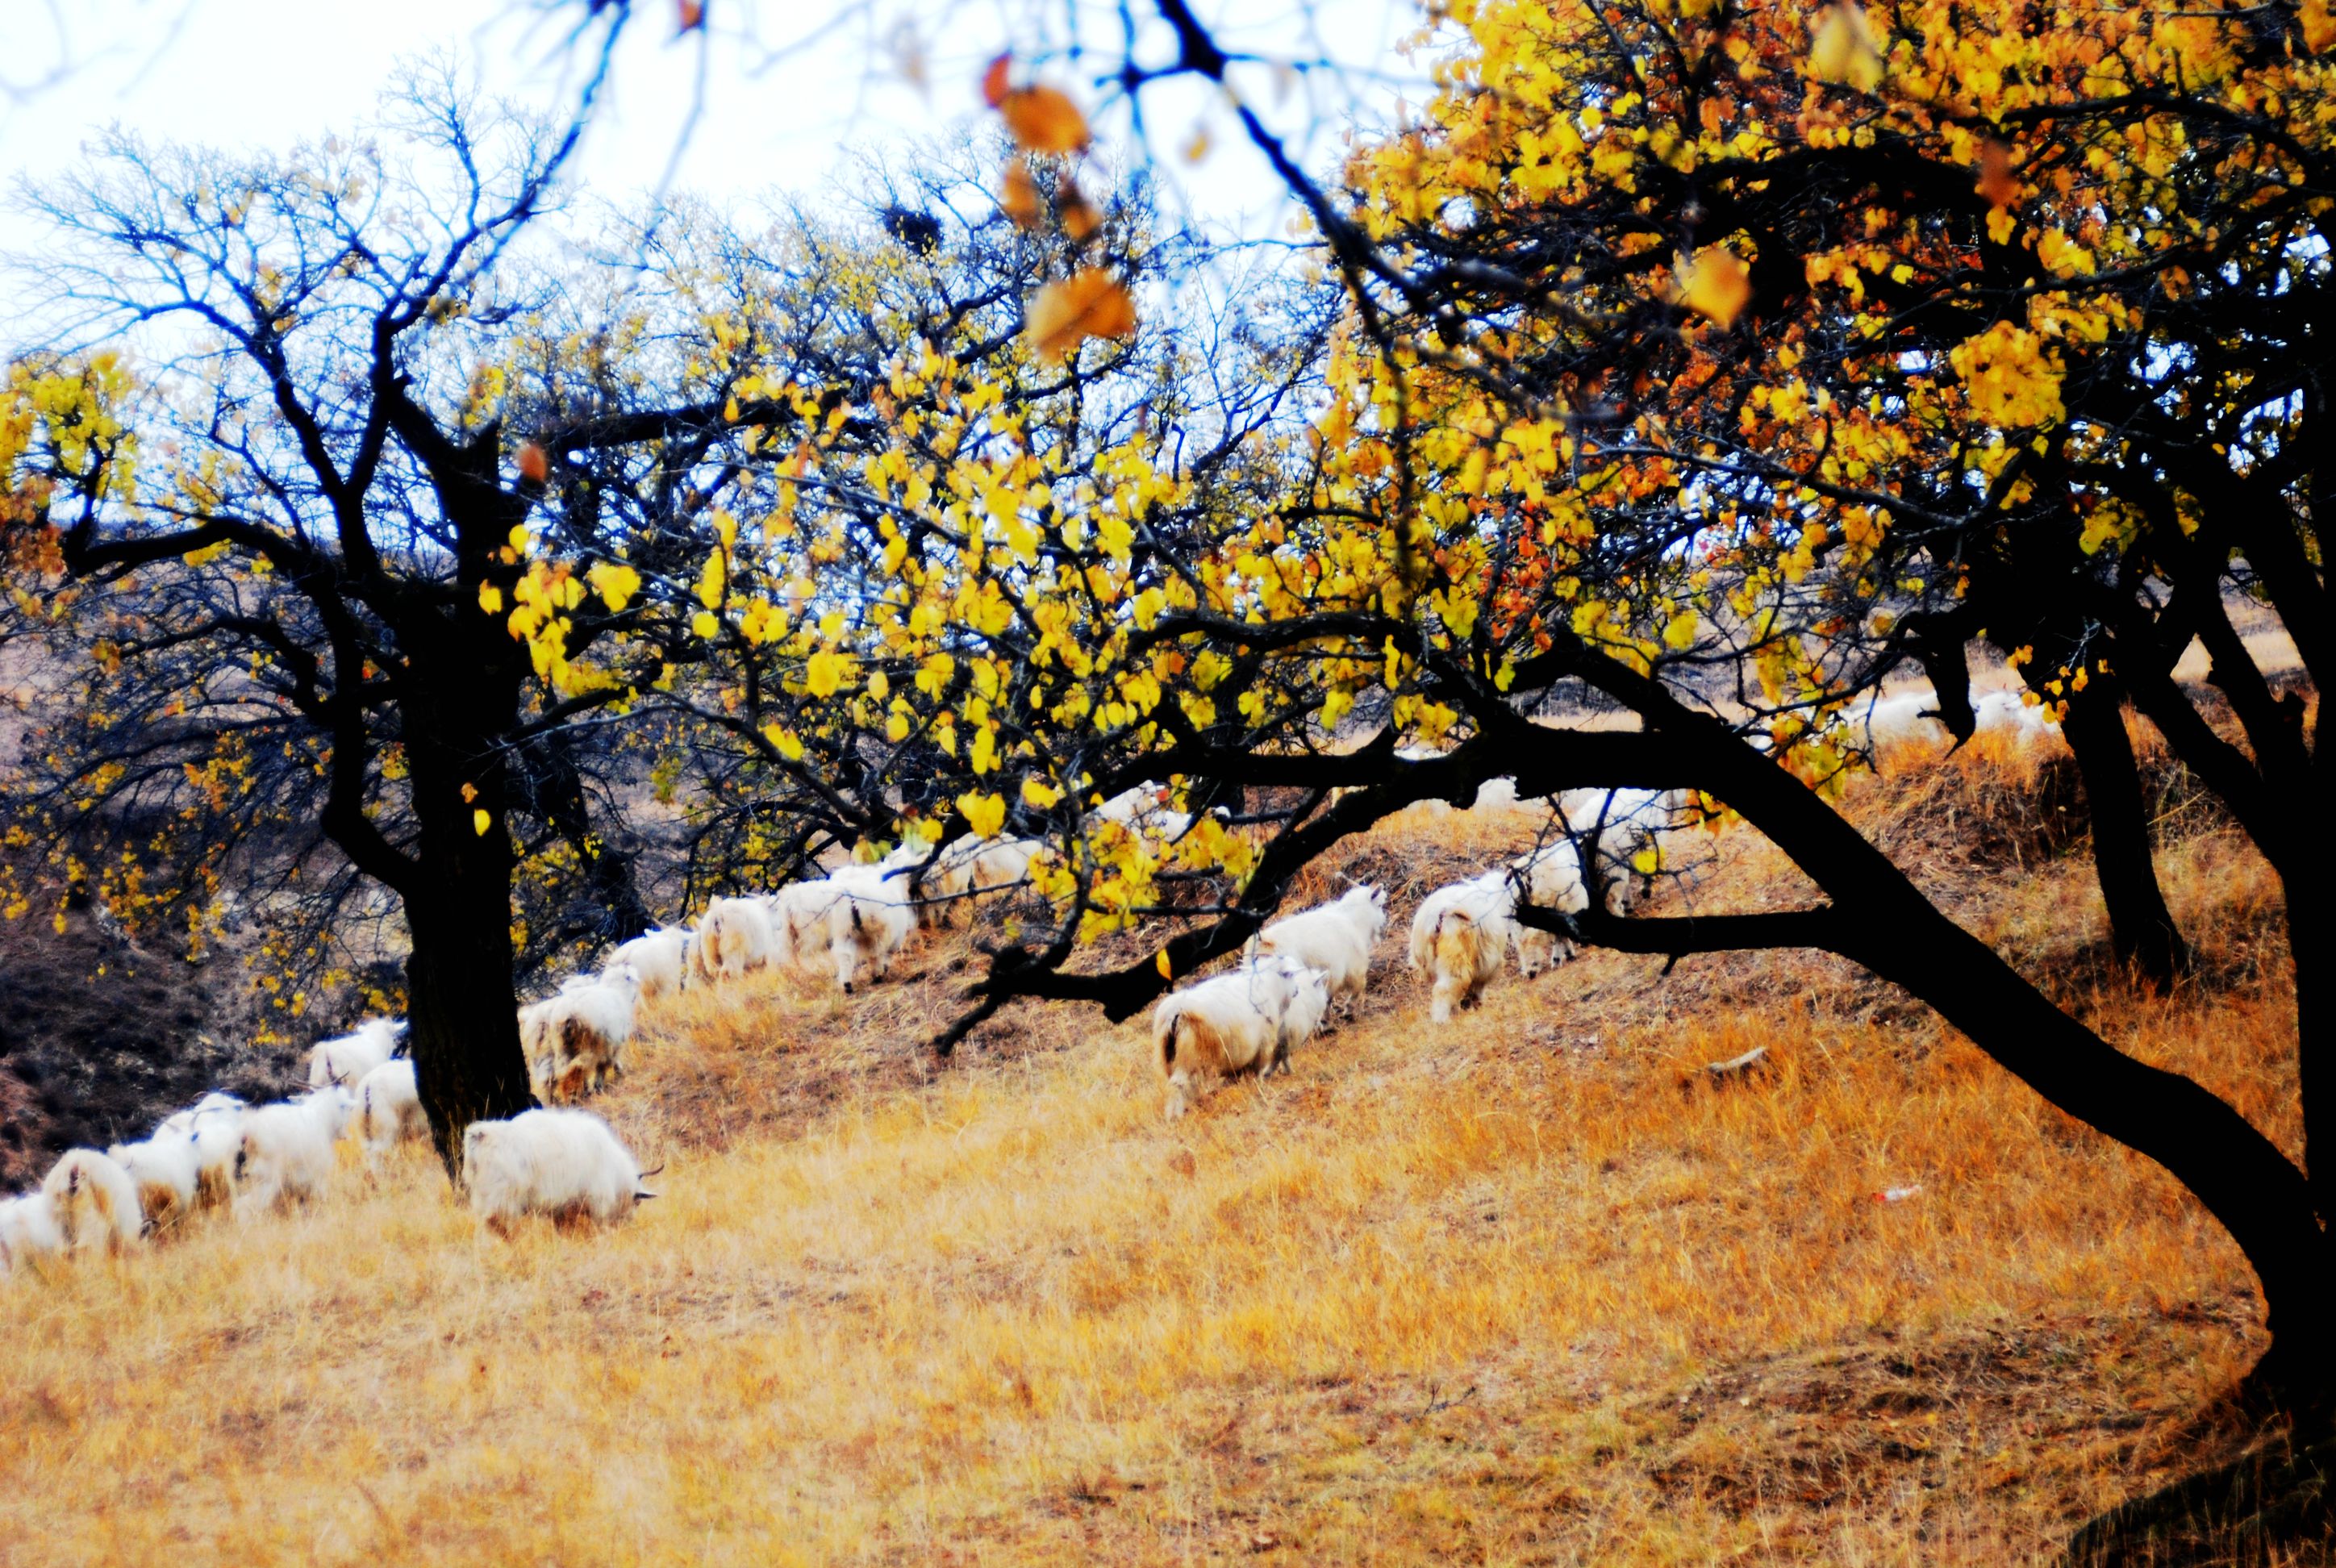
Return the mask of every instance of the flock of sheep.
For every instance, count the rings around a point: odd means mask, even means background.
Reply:
[[[254,1105],[219,1091],[166,1118],[141,1142],[66,1151],[34,1191],[0,1201],[0,1275],[38,1259],[90,1251],[122,1252],[218,1213],[260,1214],[316,1202],[324,1194],[337,1164],[336,1144],[353,1135],[372,1170],[395,1144],[429,1135],[410,1059],[396,1055],[403,1026],[374,1018],[347,1035],[321,1042],[311,1050],[308,1092],[286,1101]],[[465,1138],[465,1183],[472,1210],[501,1233],[530,1213],[608,1222],[624,1217],[645,1193],[638,1165],[601,1119],[587,1112],[552,1107],[471,1125]]]
[[[885,977],[921,917],[935,920],[956,903],[1020,886],[1041,846],[1028,840],[965,838],[930,856],[917,845],[875,864],[852,865],[767,896],[715,899],[692,930],[657,929],[618,946],[599,971],[571,978],[552,996],[521,1008],[518,1020],[540,1108],[466,1129],[463,1179],[472,1209],[501,1234],[531,1213],[563,1222],[616,1222],[646,1196],[640,1165],[600,1117],[568,1105],[621,1076],[641,1002],[691,984],[715,986],[754,969],[785,966],[831,976],[844,991]],[[142,1142],[67,1151],[35,1191],[0,1202],[0,1274],[36,1258],[92,1250],[125,1251],[215,1213],[261,1213],[316,1201],[326,1190],[342,1137],[353,1136],[373,1172],[398,1144],[429,1135],[411,1059],[399,1054],[403,1024],[377,1018],[312,1047],[307,1094],[257,1106],[217,1091],[167,1118]],[[1154,1010],[1153,1039],[1171,1117],[1229,1076],[1274,1073],[1343,1006],[1350,1017],[1368,987],[1371,955],[1387,920],[1384,891],[1358,884],[1337,900],[1267,925],[1231,970],[1173,991]],[[1568,956],[1562,940],[1517,920],[1520,901],[1563,912],[1586,910],[1593,880],[1583,872],[1585,850],[1611,912],[1623,914],[1660,838],[1681,823],[1687,799],[1675,792],[1591,791],[1557,799],[1574,833],[1424,899],[1411,920],[1409,963],[1432,979],[1431,1017],[1440,1023],[1475,1000],[1512,953],[1528,978]],[[1167,841],[1183,836],[1191,821],[1144,790],[1104,804],[1098,815]],[[921,870],[922,897],[912,895],[910,873]]]

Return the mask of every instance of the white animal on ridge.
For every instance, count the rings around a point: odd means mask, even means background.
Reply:
[[[642,1189],[640,1166],[600,1117],[578,1110],[530,1110],[510,1119],[473,1122],[464,1135],[463,1179],[472,1210],[499,1234],[506,1236],[526,1214],[542,1214],[560,1223],[615,1223],[628,1216],[638,1200],[656,1195]]]
[[[604,976],[620,966],[628,967],[638,976],[642,999],[652,999],[682,988],[694,933],[678,928],[661,928],[644,933],[617,946],[601,969]]]
[[[1290,958],[1324,973],[1331,1001],[1346,1001],[1350,1018],[1367,992],[1371,954],[1387,922],[1385,891],[1374,886],[1358,885],[1329,902],[1294,914],[1266,926],[1254,940],[1256,950]]]
[[[1578,847],[1571,839],[1560,838],[1515,858],[1510,864],[1524,877],[1525,901],[1554,912],[1580,914],[1589,908],[1588,891],[1582,872]],[[1553,932],[1525,925],[1520,919],[1514,924],[1513,940],[1521,976],[1528,979],[1571,958],[1573,944]]]
[[[1175,1119],[1224,1078],[1254,1070],[1261,1078],[1285,1067],[1290,1049],[1313,1037],[1329,1008],[1329,989],[1320,972],[1285,957],[1251,959],[1232,970],[1172,993],[1157,1004],[1152,1019],[1155,1061],[1165,1091],[1164,1115]]]
[[[190,1134],[204,1122],[219,1119],[232,1120],[245,1109],[245,1102],[238,1097],[217,1090],[207,1094],[192,1106],[166,1117],[158,1126],[157,1132]]]
[[[877,866],[853,866],[836,872],[827,880],[833,891],[827,920],[827,944],[838,986],[849,995],[859,984],[881,980],[888,975],[894,958],[906,944],[914,930],[915,912],[909,901],[905,876],[891,873]]]
[[[1651,882],[1651,873],[1640,867],[1640,858],[1650,853],[1659,858],[1667,838],[1680,823],[1689,808],[1689,791],[1638,789],[1587,789],[1569,791],[1557,797],[1560,814],[1568,831],[1587,839],[1592,844],[1592,862],[1604,884],[1606,912],[1618,918],[1627,915],[1642,881]]]
[[[74,1148],[63,1154],[41,1185],[65,1251],[86,1251],[102,1247],[116,1254],[135,1245],[141,1237],[144,1219],[135,1183],[127,1172],[109,1156],[92,1148]]]
[[[1505,868],[1438,890],[1423,901],[1414,915],[1408,947],[1410,967],[1432,977],[1431,1019],[1437,1023],[1449,1022],[1455,1008],[1471,1007],[1498,971],[1517,930],[1514,915],[1515,891]]]
[[[39,1190],[0,1201],[0,1277],[34,1263],[36,1260],[59,1255],[65,1250],[63,1237],[56,1222],[54,1208],[45,1191]]]
[[[414,1062],[402,1058],[389,1061],[368,1075],[358,1089],[355,1132],[370,1169],[378,1172],[383,1159],[402,1141],[424,1140],[429,1136],[428,1120],[418,1095]]]
[[[598,975],[573,978],[558,995],[528,1008],[522,1025],[523,1040],[538,1093],[548,1099],[572,1099],[599,1090],[624,1073],[624,1049],[635,1030],[641,989],[638,975],[628,966],[615,965]]]
[[[694,967],[699,979],[709,981],[735,979],[748,971],[784,961],[793,950],[774,938],[772,914],[764,899],[754,897],[729,897],[712,900],[699,917],[693,953]]]
[[[375,1017],[363,1021],[349,1034],[321,1041],[312,1048],[307,1081],[312,1090],[332,1085],[352,1089],[371,1070],[394,1055],[403,1026],[398,1020]]]
[[[197,1171],[195,1207],[200,1213],[231,1208],[235,1199],[235,1168],[242,1147],[241,1120],[244,1109],[240,1105],[232,1112],[208,1114],[197,1121],[188,1135],[193,1151]]]
[[[136,1190],[145,1227],[152,1232],[175,1225],[195,1208],[199,1185],[200,1164],[193,1133],[158,1132],[144,1142],[112,1145],[107,1154],[131,1176]]]
[[[238,1145],[234,1166],[235,1207],[241,1216],[312,1201],[322,1193],[335,1169],[334,1147],[354,1111],[355,1097],[347,1089],[334,1085],[293,1101],[265,1105],[248,1110],[240,1119]]]

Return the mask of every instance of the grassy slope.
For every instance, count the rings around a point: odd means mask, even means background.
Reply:
[[[1027,1012],[960,1065],[935,1073],[912,1047],[948,1006],[949,938],[918,960],[929,978],[852,1002],[781,984],[666,1008],[609,1110],[668,1193],[618,1233],[485,1238],[417,1158],[375,1189],[352,1164],[331,1203],[306,1215],[202,1231],[141,1257],[0,1289],[0,1562],[591,1562],[1067,1561],[2008,1561],[2046,1553],[2076,1521],[2232,1440],[2213,1403],[2254,1352],[2253,1290],[2234,1250],[2166,1177],[2044,1108],[1969,1047],[1844,965],[1796,957],[1695,959],[1660,986],[1651,961],[1595,954],[1530,986],[1504,977],[1478,1013],[1433,1031],[1392,931],[1367,1017],[1305,1052],[1290,1079],[1229,1087],[1192,1119],[1163,1125],[1141,1033],[1066,1009]],[[1976,761],[1867,790],[1874,831],[1918,847],[1942,896],[2135,1051],[2197,1073],[2282,1136],[2292,1136],[2291,1020],[2263,869],[2211,830],[2168,852],[2169,881],[2216,979],[2201,997],[2139,1003],[2093,974],[2098,920],[2082,862],[1970,864],[1952,848],[2005,799],[2000,768]],[[1419,816],[1385,829],[1348,861],[1416,881],[1488,856],[1495,837],[1468,818]],[[1698,901],[1790,901],[1793,879],[1756,844],[1725,841]],[[1765,1081],[1714,1090],[1698,1069],[1760,1043],[1776,1064]]]

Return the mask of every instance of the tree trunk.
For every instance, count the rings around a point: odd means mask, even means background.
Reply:
[[[2166,903],[2154,865],[2147,804],[2117,691],[2097,679],[2088,691],[2070,698],[2062,726],[2080,774],[2092,837],[2095,868],[2107,909],[2113,952],[2155,990],[2167,991],[2190,963],[2187,946]]]
[[[508,1117],[534,1105],[514,1009],[509,879],[475,874],[435,877],[426,853],[422,872],[431,890],[408,901],[406,911],[414,945],[407,962],[409,1048],[415,1064],[417,1086],[436,1148],[451,1177],[460,1182],[462,1134],[472,1121]]]

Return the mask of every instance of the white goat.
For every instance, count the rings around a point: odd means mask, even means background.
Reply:
[[[852,866],[839,871],[827,879],[832,891],[827,916],[827,948],[839,987],[849,995],[857,985],[883,979],[914,930],[915,912],[908,899],[905,878],[876,866]]]
[[[530,1110],[508,1120],[472,1122],[464,1135],[464,1179],[472,1209],[498,1234],[507,1236],[522,1217],[531,1213],[548,1215],[557,1223],[615,1223],[628,1216],[638,1200],[656,1195],[641,1188],[641,1168],[604,1121],[589,1113],[572,1110]]]
[[[693,933],[677,928],[662,928],[641,934],[616,947],[603,969],[603,975],[619,966],[628,966],[639,977],[641,998],[653,999],[669,991],[678,991],[683,986]]]
[[[530,1007],[522,1025],[523,1041],[539,1093],[548,1098],[572,1099],[599,1090],[624,1073],[624,1048],[633,1036],[642,988],[638,975],[627,965],[614,965],[599,975],[572,978],[558,995]]]
[[[1577,845],[1572,840],[1560,838],[1514,859],[1510,864],[1523,875],[1527,902],[1556,912],[1578,914],[1587,911],[1589,900]],[[1573,951],[1572,943],[1552,932],[1527,926],[1520,920],[1515,922],[1512,939],[1521,976],[1528,979],[1569,959]]]
[[[81,1251],[102,1247],[117,1253],[138,1243],[144,1219],[135,1183],[127,1172],[109,1156],[92,1148],[74,1148],[63,1154],[44,1179],[42,1187],[65,1250]]]
[[[419,1097],[414,1062],[404,1058],[389,1061],[371,1073],[358,1087],[355,1123],[358,1140],[365,1152],[369,1169],[378,1172],[383,1159],[402,1141],[426,1139],[430,1132],[426,1115]]]
[[[218,1090],[207,1094],[192,1106],[167,1116],[157,1127],[157,1133],[191,1133],[204,1122],[222,1118],[231,1120],[245,1108],[245,1101]]]
[[[1656,856],[1687,809],[1688,792],[1676,790],[1626,789],[1613,790],[1572,790],[1558,797],[1560,813],[1568,829],[1591,842],[1593,863],[1603,883],[1607,912],[1619,918],[1627,915],[1643,883],[1651,884],[1652,874],[1640,866],[1640,858],[1652,852]]]
[[[197,1121],[188,1135],[193,1151],[197,1171],[195,1207],[200,1213],[229,1208],[234,1203],[236,1165],[242,1148],[241,1119],[245,1109],[239,1105],[232,1111],[207,1115]]]
[[[1254,940],[1257,950],[1290,958],[1323,972],[1332,1002],[1345,999],[1350,1018],[1367,992],[1371,954],[1386,925],[1386,895],[1381,888],[1358,884],[1336,900],[1267,925]]]
[[[177,1224],[194,1210],[198,1194],[200,1164],[193,1135],[160,1132],[143,1142],[111,1146],[107,1154],[129,1174],[134,1183],[145,1228],[155,1232]]]
[[[312,1089],[336,1085],[351,1089],[368,1073],[394,1054],[404,1025],[397,1020],[376,1018],[365,1019],[348,1034],[319,1042],[312,1048],[307,1081]]]
[[[1220,1081],[1253,1069],[1261,1078],[1286,1066],[1290,1048],[1313,1035],[1328,1008],[1328,988],[1319,972],[1286,957],[1255,959],[1231,971],[1170,994],[1156,1006],[1152,1021],[1155,1057],[1165,1092],[1164,1115],[1178,1117]]]
[[[334,1085],[293,1101],[264,1105],[247,1111],[240,1120],[238,1146],[234,1166],[237,1211],[245,1215],[311,1201],[322,1194],[335,1167],[334,1147],[354,1111],[355,1098],[346,1089]]]
[[[1438,890],[1422,902],[1414,918],[1407,949],[1411,968],[1433,976],[1431,1018],[1437,1023],[1448,1022],[1455,1008],[1472,1007],[1500,968],[1514,934],[1514,888],[1504,868]]]
[[[36,1260],[61,1254],[64,1250],[64,1240],[56,1222],[54,1208],[45,1191],[38,1191],[0,1201],[0,1277],[33,1264]]]
[[[747,971],[784,960],[790,950],[774,939],[771,913],[764,899],[751,897],[714,899],[700,916],[693,956],[696,975],[706,982],[736,978]]]

